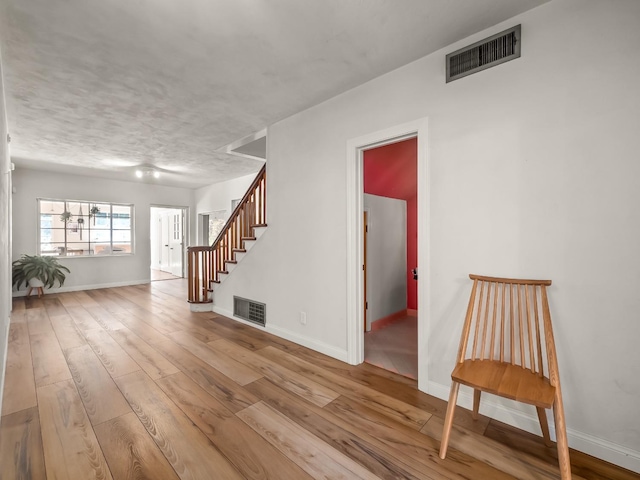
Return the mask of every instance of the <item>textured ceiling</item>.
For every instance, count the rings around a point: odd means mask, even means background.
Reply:
[[[548,0],[83,0],[0,0],[0,38],[14,162],[19,166],[132,180],[136,165],[154,165],[164,172],[156,183],[194,188],[258,171],[262,161],[225,154],[224,147],[271,124],[481,30],[541,4]]]

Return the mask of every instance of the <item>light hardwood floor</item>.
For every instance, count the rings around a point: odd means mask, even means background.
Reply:
[[[447,403],[417,391],[415,381],[366,364],[354,367],[213,313],[191,313],[186,302],[185,280],[169,280],[146,285],[14,299],[0,434],[0,480],[29,479],[243,479],[374,478],[419,479],[534,479],[559,477],[555,449],[546,447],[541,439],[484,417],[474,422],[469,412],[458,407],[447,460],[438,459],[439,440]],[[574,478],[601,479],[639,479],[637,475],[572,450],[571,455]]]

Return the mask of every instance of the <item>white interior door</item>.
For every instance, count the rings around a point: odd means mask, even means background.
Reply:
[[[183,216],[181,210],[174,210],[169,216],[170,235],[169,244],[170,268],[170,273],[176,276],[182,277],[183,273],[182,263],[183,253]]]
[[[161,243],[160,266],[160,270],[171,274],[170,244],[170,215],[167,213],[163,213],[160,217],[160,233]]]

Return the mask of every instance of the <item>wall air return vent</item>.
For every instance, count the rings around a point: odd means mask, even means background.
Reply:
[[[266,304],[261,303],[235,296],[234,297],[234,302],[233,315],[265,327],[266,319]]]
[[[449,54],[446,57],[446,83],[514,59],[520,57],[521,53],[521,26],[518,25],[514,27]]]

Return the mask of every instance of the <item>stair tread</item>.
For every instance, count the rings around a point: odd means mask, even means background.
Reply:
[[[261,223],[263,224],[255,224],[251,225],[251,228],[260,228],[269,226],[265,223]]]
[[[237,264],[239,262],[236,260],[226,260],[225,263],[233,264]]]
[[[247,250],[245,249],[233,249],[233,252],[240,253],[246,253]]]
[[[258,239],[254,236],[252,237],[243,237],[240,239],[244,241],[249,240],[256,240]]]

